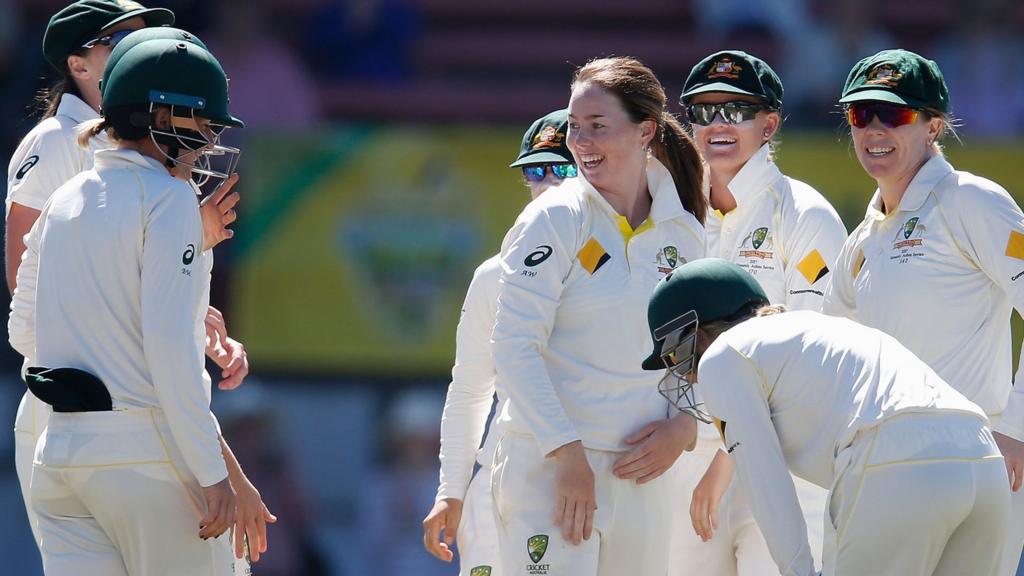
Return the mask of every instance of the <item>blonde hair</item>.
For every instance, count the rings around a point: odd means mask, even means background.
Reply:
[[[77,137],[76,142],[80,148],[88,149],[90,140],[103,132],[108,130],[107,124],[105,118],[96,118],[85,121],[75,128]],[[116,141],[116,136],[110,132],[109,136]]]

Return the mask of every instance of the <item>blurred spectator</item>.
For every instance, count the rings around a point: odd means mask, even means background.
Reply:
[[[211,28],[201,36],[221,63],[229,77],[229,88],[233,113],[244,120],[248,128],[276,128],[297,129],[314,127],[320,118],[320,108],[317,85],[303,62],[289,46],[280,40],[274,27],[268,24],[269,0],[223,0],[216,4],[210,17]]]
[[[321,5],[311,12],[305,39],[306,52],[319,75],[333,78],[384,81],[401,81],[409,78],[412,73],[412,54],[419,31],[418,15],[410,0],[322,0]]]
[[[266,505],[279,518],[276,523],[268,526],[268,551],[253,568],[254,573],[264,576],[319,576],[329,574],[323,558],[313,546],[313,523],[303,487],[294,474],[296,467],[287,454],[291,453],[282,443],[274,402],[258,383],[250,379],[240,388],[228,394],[218,394],[216,409],[224,437],[228,440],[236,457],[252,483],[257,486]]]
[[[1021,35],[1019,20],[1014,12],[1017,4],[1016,0],[977,0],[956,3],[958,27],[927,56],[937,61],[944,73],[951,96],[952,113],[963,121],[962,134],[969,135],[1008,137],[1018,137],[1024,129],[1024,40]]]
[[[429,510],[434,500],[438,477],[437,473],[440,429],[439,425],[444,403],[442,389],[419,388],[401,392],[391,403],[386,412],[381,432],[381,463],[371,475],[371,480],[361,500],[362,510],[359,525],[366,538],[361,543],[365,565],[359,574],[374,574],[432,576],[451,576],[457,569],[433,558],[423,548],[421,523],[424,510]]]

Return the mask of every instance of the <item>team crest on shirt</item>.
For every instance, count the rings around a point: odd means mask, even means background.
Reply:
[[[655,255],[655,262],[659,272],[666,275],[674,270],[677,266],[686,262],[686,259],[679,256],[677,247],[673,246],[665,246]]]
[[[867,76],[864,84],[877,85],[883,85],[891,87],[897,86],[902,75],[892,64],[881,64],[870,71]]]
[[[739,254],[740,258],[754,258],[764,260],[768,260],[773,259],[774,255],[773,249],[774,245],[774,240],[773,236],[767,227],[758,227],[745,237],[742,242]]]
[[[919,217],[916,216],[909,219],[898,229],[893,241],[893,250],[901,250],[907,248],[919,246],[923,244],[923,236],[927,230],[924,224],[920,224]]]
[[[727,57],[714,62],[707,75],[708,79],[724,78],[733,79],[739,78],[742,67]]]
[[[481,565],[472,568],[470,572],[470,576],[491,576],[492,571],[492,567],[488,565]]]

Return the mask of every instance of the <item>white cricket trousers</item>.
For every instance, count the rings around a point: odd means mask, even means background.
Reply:
[[[1018,566],[1024,546],[1024,487],[1016,492],[1011,492],[1011,512],[1009,532],[998,572],[999,576],[1014,576],[1017,572]],[[992,429],[996,428],[1000,416],[989,415]]]
[[[857,435],[852,444],[839,452],[835,465],[836,474],[827,516],[824,576],[996,576],[1006,537],[1009,520],[1010,493],[1004,462],[988,428],[978,417],[964,413],[931,413],[901,414]]]
[[[566,541],[554,521],[556,460],[544,456],[533,437],[506,433],[498,443],[491,483],[497,517],[500,550],[504,576],[620,576],[628,575],[661,576],[667,573],[672,509],[668,505],[673,485],[667,473],[648,483],[639,485],[633,480],[618,479],[612,472],[613,464],[623,453],[585,449],[586,456],[594,474],[597,504],[592,537],[576,545]]]
[[[670,502],[674,512],[673,538],[670,550],[669,576],[688,576],[692,574],[704,574],[726,576],[778,576],[779,570],[768,549],[767,544],[753,516],[748,500],[739,483],[734,479],[719,505],[718,528],[709,542],[703,542],[693,529],[690,514],[692,495],[721,445],[721,440],[700,436],[695,451],[682,454],[668,473],[674,476],[676,496]],[[820,569],[824,532],[824,511],[827,498],[827,490],[794,476],[794,482],[807,527],[810,546],[816,567]]]
[[[484,466],[479,469],[471,481],[463,505],[462,514],[456,537],[460,564],[459,576],[500,576],[502,572],[500,564],[497,529],[490,486],[491,466]]]
[[[233,556],[227,533],[220,538],[203,541],[198,537],[199,523],[206,509],[200,486],[185,466],[159,410],[132,409],[106,412],[53,413],[37,445],[31,488],[31,503],[37,516],[45,574],[52,576],[222,576],[233,574]]]
[[[36,516],[30,504],[30,483],[32,475],[32,466],[36,445],[39,437],[46,426],[51,410],[49,406],[36,398],[32,393],[26,390],[19,405],[14,429],[15,437],[15,466],[27,515],[36,545],[39,546],[39,536]]]

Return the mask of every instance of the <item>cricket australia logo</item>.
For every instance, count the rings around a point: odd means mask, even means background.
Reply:
[[[529,538],[527,542],[527,549],[529,557],[533,563],[526,566],[528,575],[547,575],[550,568],[550,564],[542,564],[540,563],[546,553],[549,541],[549,535],[539,534]]]
[[[655,263],[660,273],[665,274],[672,272],[677,266],[686,262],[686,258],[680,258],[677,247],[673,246],[665,246],[656,254]]]
[[[912,217],[905,222],[898,230],[893,240],[893,250],[901,250],[907,248],[919,246],[923,244],[923,235],[927,230],[925,226],[919,222],[919,217]]]
[[[480,565],[472,568],[470,572],[470,576],[491,576],[492,572],[492,567],[488,565]]]
[[[740,257],[749,258],[756,258],[764,260],[773,259],[773,251],[774,239],[767,227],[759,227],[754,230],[743,240],[739,254]]]
[[[739,74],[742,69],[742,67],[731,60],[727,58],[724,58],[715,62],[712,66],[707,75],[708,79],[724,78],[735,79],[739,78]]]

